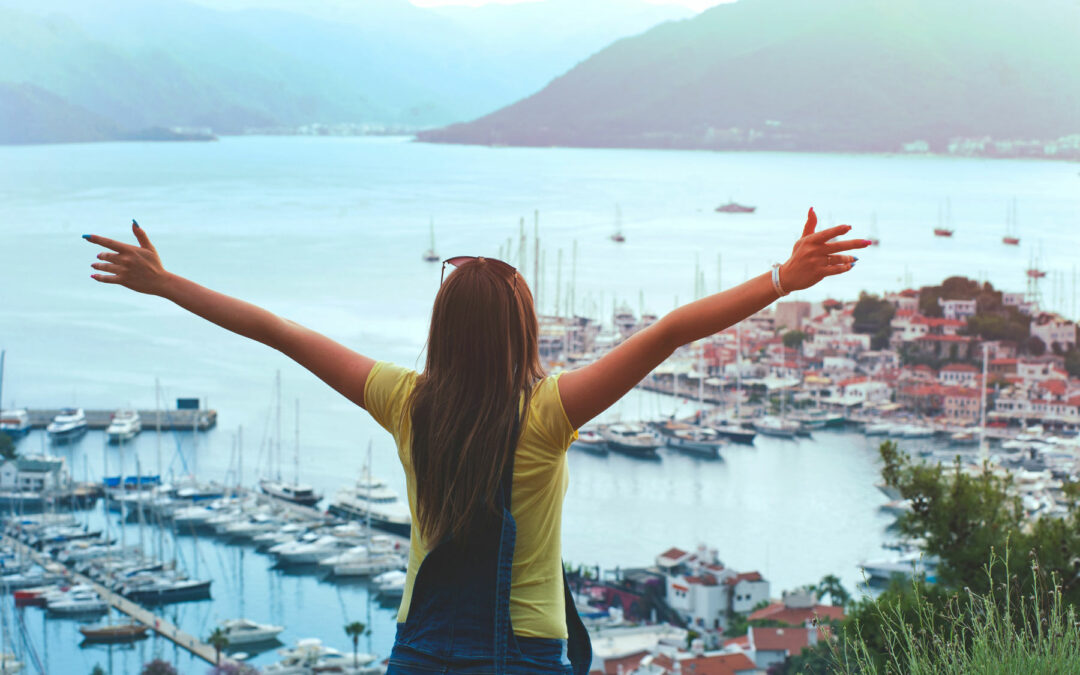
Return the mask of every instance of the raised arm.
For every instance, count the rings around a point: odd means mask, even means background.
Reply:
[[[318,333],[252,304],[211,290],[165,270],[156,251],[145,232],[133,221],[132,229],[139,245],[135,246],[96,235],[83,235],[88,241],[111,250],[97,254],[99,261],[90,266],[106,274],[91,274],[97,282],[121,285],[138,292],[160,296],[209,321],[235,333],[270,346],[296,361],[351,401],[364,407],[363,394],[367,378],[375,362]]]
[[[677,308],[654,324],[638,332],[593,363],[565,374],[559,380],[560,397],[571,425],[577,429],[612,405],[679,347],[721,331],[759,311],[779,298],[768,272],[735,287]],[[825,277],[849,271],[854,265],[856,258],[838,253],[868,246],[867,240],[830,241],[851,230],[846,224],[815,233],[817,215],[810,209],[802,236],[795,244],[791,258],[780,267],[780,283],[785,292],[808,288]]]

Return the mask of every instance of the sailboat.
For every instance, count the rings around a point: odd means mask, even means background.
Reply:
[[[427,262],[437,262],[441,259],[435,249],[435,244],[434,231],[433,218],[429,222],[430,243],[430,247],[422,256],[423,260]]]
[[[619,243],[625,242],[625,237],[622,232],[622,222],[621,209],[617,204],[616,208],[615,229],[614,233],[610,237],[612,241]]]
[[[939,204],[938,217],[938,225],[934,230],[934,235],[940,237],[952,237],[954,230],[945,226],[942,221],[942,209]],[[946,216],[945,217],[945,222],[947,223],[951,221],[951,208],[947,199],[945,207]]]
[[[876,246],[880,245],[880,241],[878,237],[877,217],[875,212],[871,215],[870,236],[866,239],[869,241],[871,246]]]
[[[316,493],[312,487],[299,483],[299,399],[296,403],[296,445],[294,457],[294,482],[290,484],[282,481],[280,477],[280,454],[281,450],[280,429],[280,372],[278,372],[275,381],[277,405],[276,413],[278,434],[277,440],[278,460],[279,464],[277,480],[263,479],[259,482],[260,489],[266,494],[278,499],[305,506],[313,506],[322,499],[322,495]]]
[[[1016,231],[1016,200],[1013,199],[1007,212],[1006,233],[1002,238],[1003,244],[1015,246],[1019,245],[1020,241]]]

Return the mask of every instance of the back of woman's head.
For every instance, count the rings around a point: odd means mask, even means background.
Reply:
[[[471,537],[487,515],[498,516],[495,505],[500,482],[525,421],[517,416],[527,414],[533,386],[543,375],[537,351],[538,326],[531,293],[518,272],[504,262],[477,257],[461,263],[442,284],[435,301],[428,340],[426,365],[411,398],[413,436],[411,457],[416,483],[419,529],[424,540],[432,546],[449,537],[465,540]]]

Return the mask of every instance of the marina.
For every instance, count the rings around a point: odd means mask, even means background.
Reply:
[[[152,430],[159,426],[164,431],[189,431],[193,429],[206,432],[217,424],[217,410],[177,409],[175,410],[142,410],[136,411],[143,429]],[[84,410],[86,430],[106,430],[113,422],[113,417],[117,410]],[[61,409],[26,409],[29,427],[35,429],[44,429],[61,413]]]

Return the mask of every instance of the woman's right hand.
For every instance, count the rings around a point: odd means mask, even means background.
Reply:
[[[135,246],[96,235],[83,235],[87,241],[112,250],[99,253],[97,257],[101,262],[95,262],[90,267],[108,274],[91,274],[92,278],[101,283],[119,284],[137,292],[154,295],[162,295],[168,276],[153,245],[146,234],[134,220],[131,228],[139,244]]]

